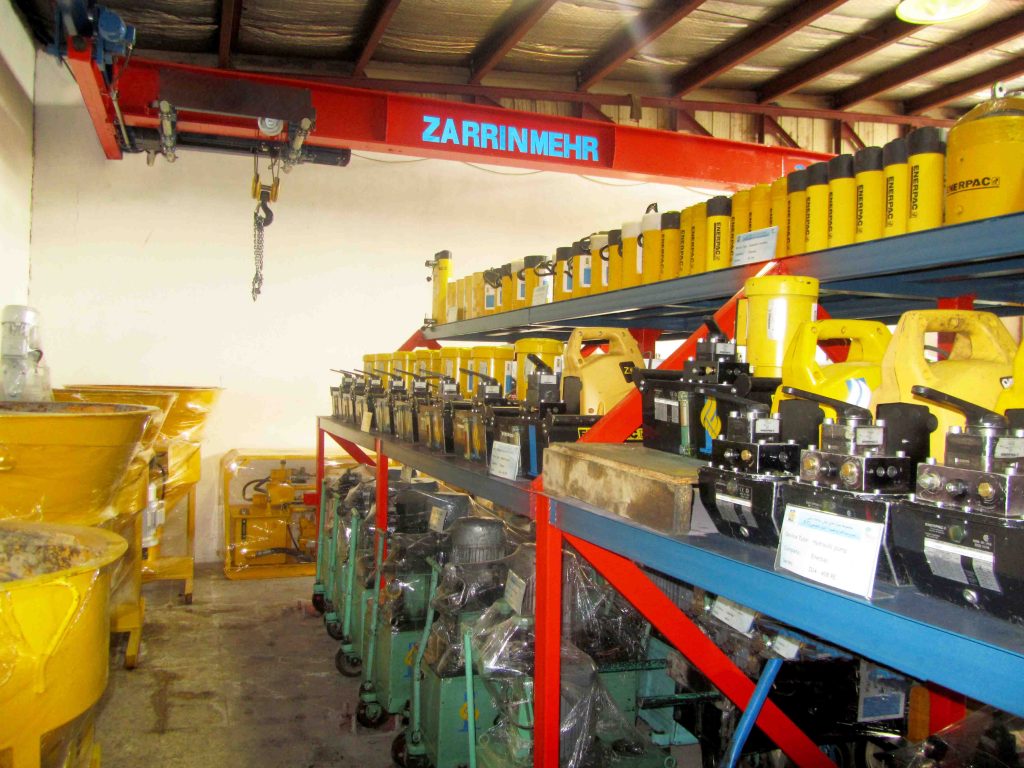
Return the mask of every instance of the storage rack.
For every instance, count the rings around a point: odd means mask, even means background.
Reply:
[[[561,621],[561,563],[563,543],[569,542],[685,655],[702,657],[696,665],[739,708],[758,700],[756,686],[717,649],[635,564],[642,563],[665,574],[725,596],[870,659],[930,683],[932,730],[954,721],[963,711],[962,694],[1024,716],[1024,700],[1018,695],[1024,676],[1024,633],[1021,628],[904,588],[878,587],[874,601],[863,600],[773,570],[771,552],[717,535],[674,538],[573,500],[547,499],[538,481],[513,483],[488,476],[487,469],[322,417],[318,421],[318,459],[322,467],[324,437],[329,434],[352,455],[371,463],[360,447],[377,449],[379,477],[383,477],[386,455],[518,512],[528,511],[536,518],[538,554],[534,765],[558,764]],[[717,324],[729,333],[735,326],[735,303],[746,279],[756,274],[788,273],[818,278],[822,302],[837,316],[892,321],[908,308],[927,307],[954,296],[966,297],[977,307],[1004,316],[1024,313],[1024,213],[1005,216],[828,250],[775,262],[739,267],[426,328],[407,342],[444,340],[506,342],[533,335],[565,337],[578,325],[659,329],[665,338],[689,337],[662,365],[674,368],[692,354],[697,338],[705,332],[700,320],[714,310]],[[832,766],[824,755],[770,700],[746,712],[798,766]],[[620,442],[640,425],[639,393],[631,393],[582,439],[588,441]],[[378,484],[378,516],[386,507],[386,482]]]

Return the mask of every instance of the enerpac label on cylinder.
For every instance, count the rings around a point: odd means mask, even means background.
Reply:
[[[579,134],[574,134],[465,119],[430,115],[424,115],[421,140],[426,143],[447,144],[493,150],[521,155],[535,155],[598,162],[599,141],[597,137]]]

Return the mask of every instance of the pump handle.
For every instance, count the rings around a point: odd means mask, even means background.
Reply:
[[[383,377],[391,378],[392,374],[389,372],[382,369],[374,368],[372,370],[376,373]]]
[[[709,387],[701,386],[695,389],[696,393],[710,396],[722,401],[738,404],[748,410],[768,413],[770,407],[766,404],[736,395],[736,388],[730,388],[726,390],[717,389]]]
[[[358,375],[353,372],[342,369],[336,369],[330,368],[331,372],[339,373],[345,376],[353,376]]]
[[[527,358],[539,369],[541,373],[554,373],[553,369],[542,359],[534,353],[528,353]]]
[[[483,274],[484,281],[493,288],[497,288],[500,287],[501,277],[501,270],[492,268],[484,271]]]
[[[486,374],[481,373],[467,368],[460,367],[459,370],[467,375],[474,376],[479,378],[488,384],[498,384],[499,380]]]
[[[1007,428],[1009,422],[1005,416],[951,395],[922,385],[915,385],[910,388],[913,395],[948,406],[961,412],[965,417],[967,426]]]
[[[786,394],[832,407],[842,418],[857,417],[871,419],[871,412],[866,408],[833,398],[828,397],[789,386],[783,386],[782,391]]]
[[[706,339],[710,342],[716,337],[724,339],[728,339],[728,335],[723,331],[712,314],[710,314],[701,319],[708,330]]]
[[[417,381],[421,381],[426,380],[426,377],[420,374],[417,374],[403,369],[395,368],[394,371],[402,375],[407,375],[413,377],[413,379]]]

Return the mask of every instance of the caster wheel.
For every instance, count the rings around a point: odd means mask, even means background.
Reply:
[[[326,600],[324,595],[320,593],[314,593],[312,596],[311,601],[314,608],[320,615],[324,614],[326,610]]]
[[[346,652],[343,648],[340,647],[335,657],[335,664],[338,671],[343,675],[347,677],[356,677],[360,676],[362,669],[362,660],[358,657],[352,654]]]
[[[325,621],[325,627],[328,634],[332,639],[341,641],[344,637],[341,625],[335,622],[329,622]]]
[[[388,718],[388,713],[376,702],[361,702],[357,705],[356,716],[357,721],[362,725],[366,727],[375,729],[380,727]]]
[[[393,741],[391,747],[391,756],[394,763],[399,768],[407,768],[407,748],[405,732],[403,731],[398,734]]]

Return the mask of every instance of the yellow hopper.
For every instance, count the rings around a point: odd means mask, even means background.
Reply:
[[[130,389],[116,390],[86,386],[53,389],[53,395],[56,402],[80,402],[151,406],[160,409],[148,425],[141,441],[141,449],[148,450],[157,439],[169,414],[177,399],[177,393],[169,391],[165,392],[145,389]]]

